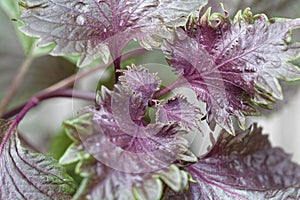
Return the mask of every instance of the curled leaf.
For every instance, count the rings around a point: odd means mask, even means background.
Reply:
[[[233,20],[230,20],[227,12],[223,15],[218,13],[210,14],[210,8],[204,15],[199,17],[197,21],[192,17],[188,20],[185,30],[178,29],[173,41],[166,42],[166,53],[172,56],[168,61],[176,70],[190,84],[187,86],[193,88],[199,99],[207,103],[207,111],[208,121],[214,120],[231,134],[234,134],[233,124],[230,116],[236,116],[242,129],[246,121],[244,115],[252,115],[257,114],[255,106],[265,107],[273,103],[282,98],[281,88],[278,79],[289,81],[300,79],[300,69],[289,62],[299,55],[299,44],[291,42],[291,30],[300,26],[300,19],[291,20],[285,19],[273,19],[269,20],[265,15],[255,15],[254,17],[248,8],[243,13],[239,11]]]

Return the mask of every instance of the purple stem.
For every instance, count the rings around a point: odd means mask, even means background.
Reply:
[[[114,64],[114,68],[115,82],[116,84],[118,81],[118,79],[121,74],[121,72],[119,72],[119,71],[121,67],[121,56],[117,57],[116,60],[115,58],[113,62]]]
[[[35,96],[31,98],[31,100],[23,107],[18,107],[22,109],[10,125],[8,129],[5,133],[2,141],[0,145],[0,155],[1,155],[5,145],[8,140],[10,136],[17,127],[21,121],[27,113],[30,110],[34,107],[38,105],[41,101],[52,98],[63,97],[72,97],[80,99],[88,100],[92,100],[92,102],[95,98],[95,93],[85,92],[68,89],[66,90],[59,90],[48,93],[44,92],[39,93]]]
[[[186,80],[181,78],[180,76],[177,80],[170,85],[159,91],[153,95],[153,98],[156,99],[161,97],[165,95],[171,91],[179,87],[185,86],[183,85],[187,82]]]

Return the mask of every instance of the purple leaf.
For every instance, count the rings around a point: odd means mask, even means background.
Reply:
[[[182,191],[187,184],[188,180],[187,173],[179,169],[174,163],[181,165],[197,161],[197,159],[188,149],[188,141],[182,137],[186,134],[177,123],[157,124],[148,124],[141,118],[144,114],[146,107],[142,106],[140,109],[138,105],[144,105],[143,100],[135,106],[131,100],[135,98],[140,99],[139,95],[133,93],[120,85],[115,85],[115,89],[112,91],[102,88],[102,94],[98,100],[98,107],[89,107],[79,116],[64,123],[66,130],[74,141],[60,161],[66,164],[79,161],[80,168],[77,167],[82,176],[86,177],[82,183],[84,190],[74,196],[95,199],[96,197],[102,199],[159,199],[162,194],[163,182],[174,191]]]
[[[257,124],[253,124],[247,131],[238,133],[235,137],[228,134],[224,131],[220,136],[216,144],[213,148],[207,155],[200,159],[198,163],[188,167],[186,169],[192,176],[196,183],[190,183],[189,190],[180,195],[171,192],[168,199],[186,199],[190,200],[207,199],[291,199],[300,199],[300,167],[291,161],[291,157],[285,153],[282,149],[272,147],[266,135],[261,135],[262,128],[257,128]]]
[[[139,173],[157,170],[167,167],[172,163],[176,163],[183,164],[197,161],[196,157],[188,150],[189,144],[183,137],[186,133],[177,123],[168,123],[148,124],[142,119],[146,111],[146,107],[139,95],[133,93],[120,85],[116,85],[114,91],[109,92],[102,88],[103,96],[99,98],[98,107],[95,108],[91,107],[86,110],[84,114],[72,120],[65,123],[65,127],[70,130],[71,133],[77,130],[76,134],[71,134],[77,143],[82,144],[85,151],[89,153],[106,165],[124,171]]]
[[[275,102],[278,99],[282,99],[281,87],[277,79],[283,79],[287,81],[295,80],[300,78],[300,70],[289,62],[299,55],[299,45],[290,42],[290,36],[291,30],[300,26],[300,19],[291,20],[281,19],[268,20],[265,15],[255,15],[254,17],[248,8],[243,13],[239,11],[232,22],[225,11],[225,16],[218,14],[210,15],[210,8],[208,10],[197,22],[191,17],[186,24],[186,31],[178,30],[176,35],[173,41],[167,42],[166,47],[166,52],[173,57],[169,59],[169,63],[188,81],[189,85],[197,94],[199,99],[207,103],[207,109],[208,121],[214,120],[231,134],[234,134],[234,130],[230,116],[235,116],[239,121],[240,126],[244,129],[245,119],[244,115],[250,115],[257,114],[255,107],[256,105],[265,106]]]
[[[38,153],[32,153],[22,147],[15,131],[10,137],[4,148],[0,158],[0,172],[1,176],[0,199],[71,199],[73,194],[75,191],[75,185],[71,177],[67,175],[64,169],[57,164],[55,160]],[[0,121],[0,136],[4,133],[10,124],[4,121]]]
[[[161,83],[161,82],[157,76],[157,73],[151,73],[145,68],[141,67],[137,68],[134,64],[130,68],[128,65],[128,70],[123,70],[121,71],[125,74],[119,78],[120,81],[123,86],[125,86],[129,87],[131,91],[137,94],[140,94],[146,103],[151,99],[154,93],[154,92],[158,90]]]
[[[160,122],[164,123],[173,122],[177,122],[184,126],[185,127],[190,128],[197,127],[196,123],[199,119],[200,110],[198,109],[190,103],[189,103],[185,97],[178,95],[177,95],[169,99],[168,99],[166,103],[163,104],[158,106],[157,115],[157,121]]]
[[[40,45],[47,45],[54,42],[58,45],[53,49],[52,54],[56,55],[71,54],[81,54],[82,56],[78,64],[87,64],[93,59],[101,55],[104,61],[107,62],[110,52],[114,60],[121,55],[123,49],[128,42],[135,38],[144,46],[149,48],[160,44],[157,40],[152,39],[151,35],[159,35],[168,34],[165,25],[172,26],[182,24],[188,14],[207,2],[206,0],[179,1],[161,0],[100,0],[64,0],[60,1],[56,0],[26,0],[23,4],[25,11],[22,13],[21,20],[27,24],[20,29],[27,34],[33,36],[41,37]]]
[[[125,171],[130,171],[139,172],[155,170],[168,166],[169,164],[181,159],[183,162],[197,159],[189,153],[187,141],[181,137],[187,133],[182,130],[179,125],[175,123],[169,124],[147,124],[142,119],[146,111],[146,107],[142,101],[136,101],[132,102],[132,99],[140,99],[136,94],[127,94],[123,87],[115,86],[115,90],[111,93],[111,97],[105,99],[112,101],[109,103],[104,101],[104,97],[102,105],[98,110],[91,108],[88,112],[93,113],[93,117],[92,121],[94,125],[94,131],[92,135],[83,138],[83,143],[87,151],[92,154],[95,158],[100,160],[109,166],[116,166]],[[103,106],[108,104],[111,105],[109,109]]]

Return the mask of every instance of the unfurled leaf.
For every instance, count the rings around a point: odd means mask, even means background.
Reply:
[[[33,0],[25,0],[23,4],[24,11],[20,19],[27,24],[22,29],[27,35],[36,36],[41,38],[40,45],[47,45],[53,42],[57,44],[51,53],[55,55],[72,54],[82,54],[79,64],[87,64],[93,59],[101,55],[104,61],[107,62],[110,52],[114,60],[120,56],[123,49],[128,42],[133,39],[138,39],[143,46],[148,47],[159,45],[158,40],[151,37],[154,35],[168,35],[168,31],[166,30],[166,26],[174,26],[183,23],[189,13],[196,10],[201,6],[206,3],[206,0],[179,1],[161,0],[115,0],[111,1],[107,0],[98,1],[82,0],[65,0],[61,1],[55,0],[43,0],[39,1]]]
[[[160,122],[164,123],[173,122],[177,122],[184,126],[185,127],[190,128],[197,127],[197,126],[196,122],[199,120],[199,116],[198,116],[200,112],[195,106],[188,102],[186,98],[182,96],[178,95],[174,97],[171,97],[173,98],[167,100],[167,102],[163,104],[158,106],[157,115],[157,121]]]
[[[264,15],[255,15],[254,17],[248,8],[243,13],[239,11],[232,22],[226,12],[224,16],[220,14],[210,14],[210,8],[206,13],[196,21],[191,17],[187,23],[185,30],[178,30],[173,41],[166,42],[166,52],[171,56],[169,62],[182,76],[189,84],[188,86],[194,89],[199,99],[207,103],[207,111],[208,121],[214,120],[230,133],[234,134],[234,130],[230,116],[235,116],[239,121],[240,127],[244,127],[245,119],[244,115],[251,115],[256,114],[255,105],[266,107],[282,97],[281,87],[277,79],[283,79],[287,81],[295,80],[300,78],[300,70],[289,62],[299,55],[299,44],[295,43],[291,43],[291,30],[300,26],[300,19],[291,20],[283,19],[274,19],[270,20]]]
[[[255,199],[259,200],[270,199],[300,199],[300,166],[292,162],[290,155],[286,154],[282,149],[272,147],[266,135],[261,134],[262,129],[255,124],[246,131],[238,133],[235,137],[228,134],[224,131],[220,136],[216,144],[210,152],[195,164],[186,168],[196,182],[190,183],[188,191],[180,195],[170,192],[168,199],[192,200],[205,199],[241,199],[250,200]]]
[[[22,147],[15,131],[10,137],[4,148],[0,157],[0,173],[1,177],[0,194],[0,199],[14,199],[18,200],[29,199],[44,199],[69,200],[75,192],[75,185],[72,179],[63,168],[58,165],[55,160],[38,153],[32,153]],[[3,137],[3,135],[10,123],[4,121],[0,121],[0,136]]]
[[[121,76],[119,79],[122,84],[122,85],[127,86],[129,87],[131,91],[136,93],[137,94],[141,95],[142,98],[147,102],[151,99],[155,91],[157,91],[159,88],[161,81],[158,79],[157,74],[150,73],[147,69],[142,67],[138,68],[134,65],[130,66],[132,67],[128,67],[128,70],[123,70],[124,76]]]

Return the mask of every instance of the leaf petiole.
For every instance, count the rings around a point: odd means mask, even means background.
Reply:
[[[0,145],[0,155],[1,155],[5,145],[8,140],[10,136],[17,127],[21,121],[25,116],[29,110],[30,110],[36,106],[41,102],[47,99],[60,97],[75,98],[93,101],[95,98],[95,93],[80,91],[79,91],[68,89],[64,90],[59,90],[51,92],[41,92],[31,98],[31,99],[25,106],[21,108],[21,110],[14,120],[13,120],[8,129],[5,133]]]

